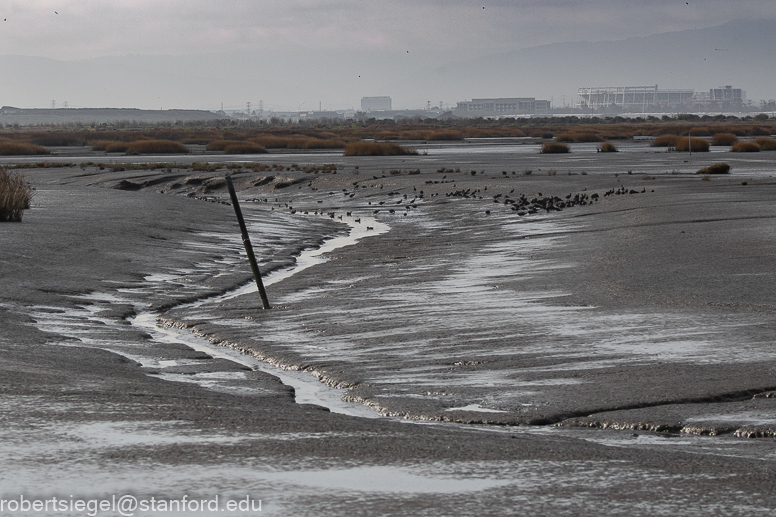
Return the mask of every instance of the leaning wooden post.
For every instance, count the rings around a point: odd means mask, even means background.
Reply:
[[[243,242],[250,264],[263,304],[263,309],[271,309],[253,250],[245,223],[242,214],[234,187],[230,177],[226,176],[225,178],[232,203],[240,228]]]

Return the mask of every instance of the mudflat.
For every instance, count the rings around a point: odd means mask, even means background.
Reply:
[[[258,159],[272,167],[251,167],[254,158],[229,157],[233,167],[200,172],[182,166],[132,170],[117,165],[26,169],[25,174],[38,191],[21,224],[1,225],[0,386],[3,408],[0,485],[4,497],[102,499],[129,494],[137,499],[238,501],[250,497],[269,515],[477,514],[630,515],[685,514],[766,515],[774,511],[774,327],[773,322],[775,185],[769,152],[752,158],[723,153],[692,154],[656,152],[635,143],[609,155],[580,144],[565,156],[540,155],[528,145],[438,145],[422,156],[367,158],[325,153],[275,155]],[[257,293],[234,291],[252,282],[223,178],[228,172],[236,185],[274,308],[263,312]],[[341,404],[297,403],[301,396],[276,376],[226,352],[235,350],[337,388]],[[339,238],[344,240],[307,268],[297,268],[297,257]],[[694,171],[721,160],[733,165],[731,174],[705,177]]]

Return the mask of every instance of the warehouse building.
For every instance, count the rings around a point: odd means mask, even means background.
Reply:
[[[469,101],[458,102],[453,114],[459,117],[480,117],[489,118],[505,116],[545,114],[550,112],[550,102],[545,100],[537,100],[534,98],[489,98],[487,99],[473,99]]]

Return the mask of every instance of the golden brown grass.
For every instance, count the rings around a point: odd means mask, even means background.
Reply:
[[[755,142],[747,141],[738,142],[731,146],[731,152],[759,152],[761,149],[759,145]]]
[[[686,152],[690,151],[695,152],[708,152],[710,147],[710,141],[701,137],[680,137],[677,141],[674,147],[677,152]]]
[[[267,152],[266,148],[255,143],[245,141],[247,142],[239,142],[235,143],[225,146],[223,150],[225,154],[261,154]]]
[[[127,145],[127,154],[184,154],[189,152],[188,147],[180,142],[168,140],[138,140]]]
[[[601,151],[599,152],[618,152],[618,150],[615,145],[610,142],[603,142],[601,146],[599,150]]]
[[[731,146],[736,143],[738,139],[736,135],[732,133],[714,133],[711,141],[711,145],[716,146]]]
[[[731,168],[729,164],[723,163],[717,163],[701,169],[696,172],[698,174],[728,174]]]
[[[345,146],[344,153],[345,156],[379,156],[402,155],[418,155],[417,150],[396,144],[392,142],[353,142]]]
[[[563,143],[553,142],[547,142],[543,144],[540,152],[543,154],[550,154],[569,153],[570,151],[569,146]]]
[[[652,142],[651,145],[653,147],[675,147],[680,137],[678,135],[670,134],[667,134],[656,137]]]
[[[755,140],[755,143],[759,146],[760,150],[765,151],[769,151],[776,150],[776,139],[769,137],[760,137]]]
[[[0,144],[0,155],[46,155],[51,154],[49,150],[42,146],[29,143],[19,142],[4,142]]]
[[[33,195],[33,191],[26,182],[24,176],[18,173],[11,172],[7,172],[4,168],[0,168],[0,222],[20,222],[23,214],[23,210],[28,209],[30,205],[30,201]]]

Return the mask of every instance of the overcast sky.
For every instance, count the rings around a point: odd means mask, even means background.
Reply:
[[[0,0],[0,54],[35,56],[71,61],[105,56],[138,55],[194,55],[206,53],[256,53],[276,60],[287,58],[293,67],[293,60],[307,53],[325,60],[328,55],[334,65],[351,51],[400,52],[431,56],[435,59],[469,58],[557,42],[615,40],[678,30],[711,27],[739,18],[776,18],[775,0],[593,0],[589,1],[533,0],[207,0]]]

